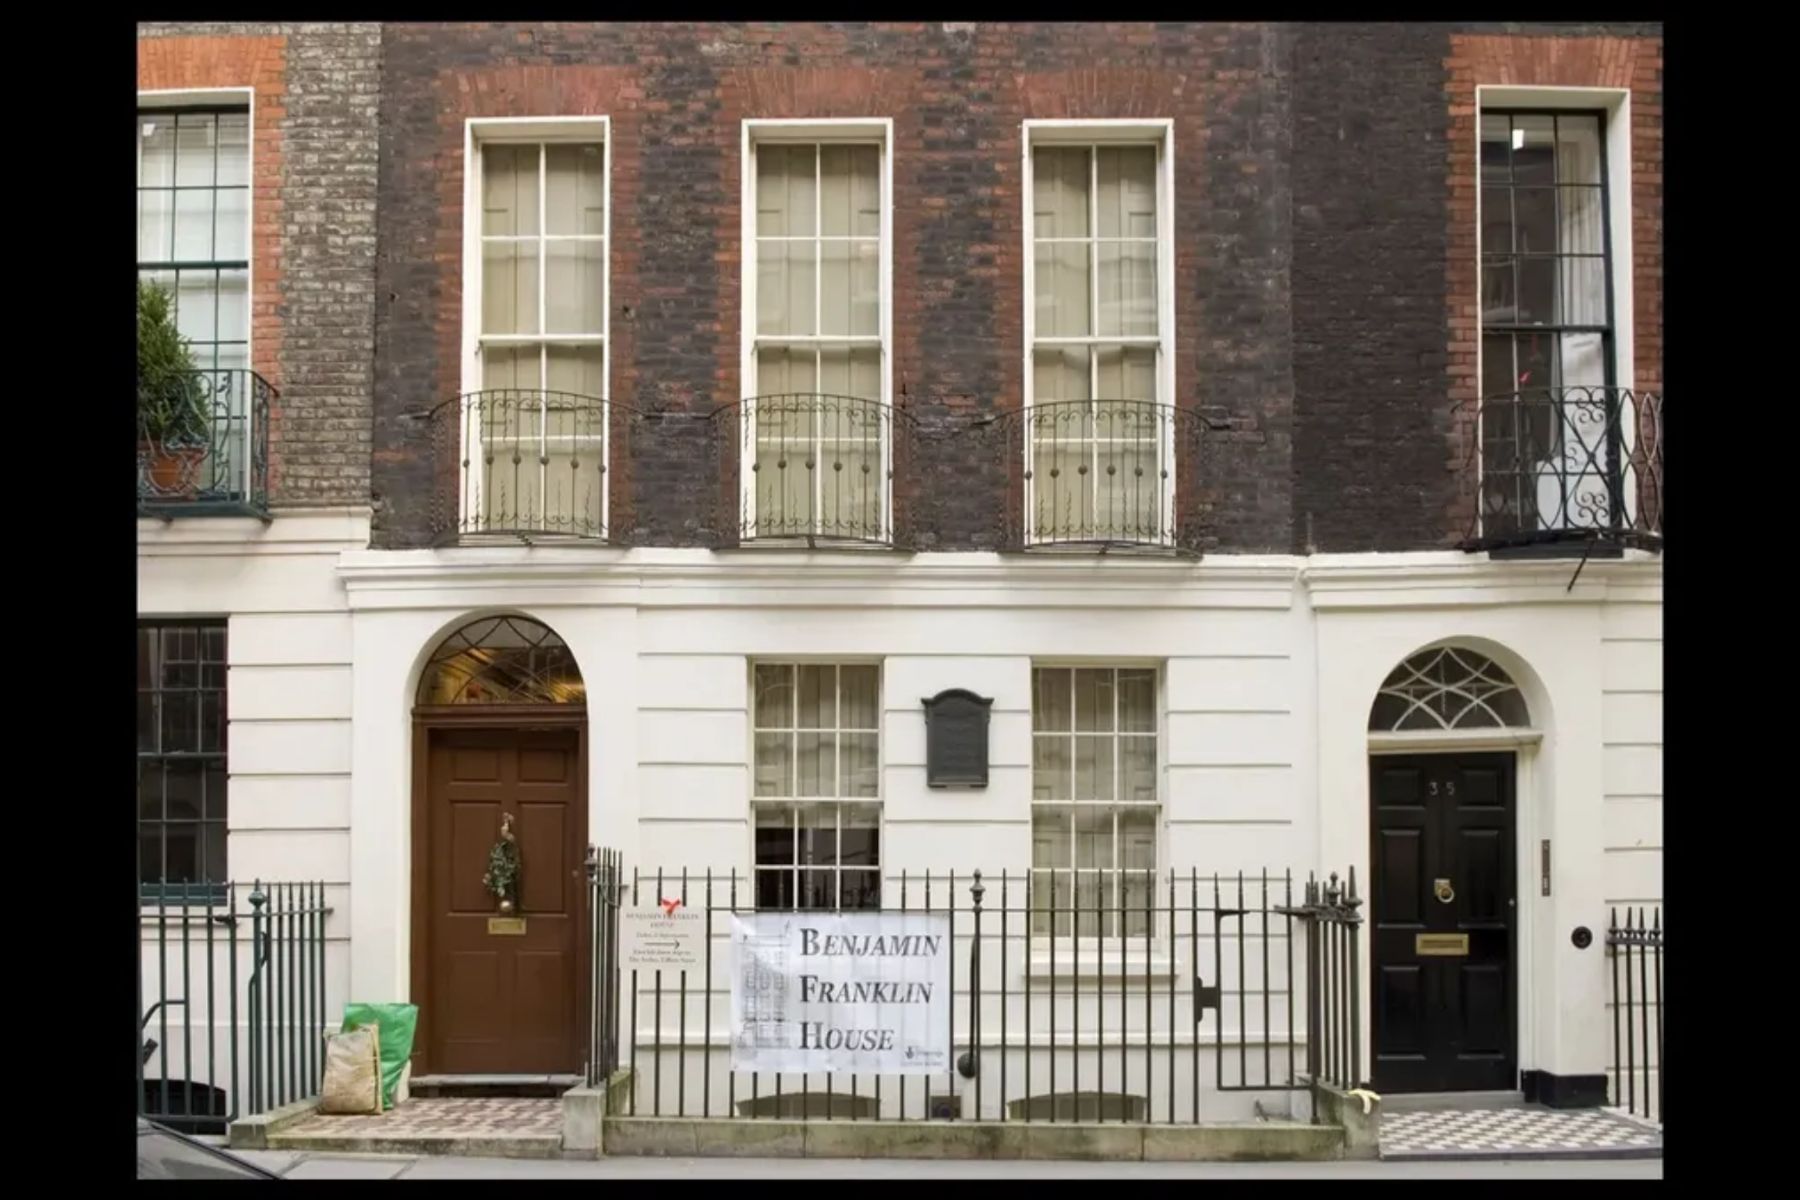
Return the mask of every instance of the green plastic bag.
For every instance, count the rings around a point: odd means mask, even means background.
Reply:
[[[394,1108],[397,1088],[411,1053],[417,1024],[418,1010],[417,1005],[401,1003],[378,1004],[348,1003],[345,1007],[341,1030],[347,1032],[371,1023],[378,1026],[379,1049],[384,1110]]]

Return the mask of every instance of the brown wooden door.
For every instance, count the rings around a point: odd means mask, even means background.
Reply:
[[[1510,1090],[1518,1086],[1515,1065],[1515,758],[1511,752],[1373,756],[1370,769],[1373,824],[1371,905],[1373,1084],[1377,1092]],[[1424,946],[1452,953],[1421,953],[1420,936],[1450,940]]]
[[[424,1068],[437,1074],[568,1073],[580,1070],[583,996],[583,857],[586,838],[586,804],[581,792],[580,734],[572,729],[432,729],[429,735],[425,862],[428,926],[421,1024],[426,1043]],[[518,915],[525,923],[522,935],[490,931],[497,903],[482,881],[505,814],[511,814],[520,852]]]

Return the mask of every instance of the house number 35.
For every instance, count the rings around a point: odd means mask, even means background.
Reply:
[[[1451,796],[1455,796],[1455,786],[1454,781],[1445,781],[1442,793]],[[1429,795],[1436,796],[1440,794],[1439,782],[1435,780],[1429,782]]]

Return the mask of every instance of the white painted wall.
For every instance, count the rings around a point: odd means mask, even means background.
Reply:
[[[273,519],[139,520],[136,609],[141,617],[227,617],[228,863],[240,914],[248,914],[253,880],[322,881],[327,904],[325,1020],[340,1012],[349,995],[352,660],[351,621],[337,566],[341,552],[368,544],[370,518],[366,509],[313,509],[278,513]],[[157,1076],[166,1062],[175,1077],[211,1078],[230,1091],[230,978],[221,926],[213,928],[218,954],[210,991],[205,971],[205,922],[193,920],[188,963],[182,963],[180,913],[146,908],[141,919],[140,994],[186,998],[194,1027],[193,1045],[183,1037],[181,1008],[172,1011],[166,1037],[159,1017],[148,1033],[163,1045],[145,1072]],[[243,988],[249,978],[249,919],[239,921],[239,1072],[247,1080]]]

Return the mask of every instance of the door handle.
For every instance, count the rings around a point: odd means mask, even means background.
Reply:
[[[1451,879],[1446,878],[1437,878],[1434,882],[1434,896],[1440,903],[1449,904],[1455,900],[1455,894]]]

